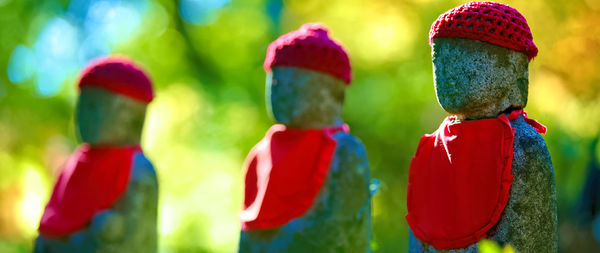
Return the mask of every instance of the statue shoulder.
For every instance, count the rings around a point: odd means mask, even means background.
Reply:
[[[550,155],[544,139],[535,129],[524,120],[523,116],[520,117],[510,122],[515,131],[514,146],[513,154],[514,152],[515,159],[532,159],[536,160],[545,161],[551,163]]]
[[[337,142],[335,154],[331,166],[332,172],[344,171],[347,172],[353,170],[359,174],[368,174],[368,169],[369,167],[365,148],[360,140],[356,137],[348,133],[343,132],[339,132],[333,135],[333,139]]]
[[[156,172],[152,164],[142,152],[134,154],[132,169],[131,176],[131,181],[133,182],[157,185],[157,179]]]
[[[350,155],[366,159],[366,151],[361,141],[356,137],[349,133],[342,132],[338,132],[331,137],[335,140],[337,144],[336,149],[336,154]]]

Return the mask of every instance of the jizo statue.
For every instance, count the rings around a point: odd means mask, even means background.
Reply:
[[[338,42],[330,38],[328,30],[320,24],[305,24],[300,29],[281,36],[269,45],[264,67],[267,72],[266,96],[268,111],[277,123],[268,130],[265,136],[250,152],[245,163],[245,199],[240,218],[242,228],[239,252],[369,252],[371,233],[371,196],[369,191],[370,175],[365,149],[359,140],[350,134],[348,126],[342,123],[342,115],[345,90],[351,80],[350,62],[345,50]]]
[[[80,138],[83,143],[67,161],[54,188],[52,195],[44,211],[39,228],[40,234],[35,243],[35,252],[155,252],[157,248],[157,233],[156,228],[158,184],[153,166],[144,155],[140,146],[140,141],[147,105],[154,97],[151,81],[142,70],[129,60],[123,57],[112,56],[95,60],[83,70],[78,85],[80,93],[76,109],[76,127]]]
[[[492,2],[470,2],[452,9],[438,17],[432,26],[429,37],[432,48],[435,88],[439,104],[448,112],[454,115],[445,119],[437,131],[422,138],[410,167],[407,202],[408,213],[406,218],[411,230],[409,252],[478,252],[477,242],[483,239],[493,240],[502,245],[510,244],[519,252],[557,252],[557,214],[556,191],[553,168],[550,155],[541,134],[545,134],[547,128],[528,117],[522,109],[526,106],[528,93],[528,63],[538,52],[526,20],[518,11],[506,5]]]

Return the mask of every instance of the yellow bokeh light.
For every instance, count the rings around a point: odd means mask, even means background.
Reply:
[[[178,224],[172,205],[166,201],[162,200],[159,207],[159,234],[162,236],[167,236],[172,235],[177,228]]]
[[[559,76],[547,71],[541,71],[536,73],[533,83],[530,87],[529,97],[531,105],[538,110],[551,115],[555,118],[560,120],[556,121],[560,126],[581,137],[592,138],[598,134],[598,126],[600,123],[600,101],[595,101],[584,103],[567,90],[564,82]]]
[[[35,235],[44,207],[46,195],[48,194],[47,189],[47,183],[37,169],[29,166],[24,170],[23,179],[23,188],[24,196],[19,206],[20,208],[20,215],[17,216],[20,217],[21,228],[26,235]]]
[[[377,63],[402,59],[408,55],[406,52],[412,49],[414,45],[415,35],[415,27],[418,26],[418,19],[413,17],[409,12],[400,10],[395,6],[387,6],[376,3],[370,3],[365,5],[363,9],[353,10],[365,18],[361,22],[357,24],[356,29],[351,31],[352,35],[343,37],[360,38],[356,39],[344,40],[351,48],[355,54],[353,55],[368,62]]]
[[[165,90],[161,91],[161,95],[159,96],[149,105],[143,138],[144,146],[150,149],[172,142],[171,133],[179,134],[185,130],[189,130],[190,124],[181,124],[187,122],[191,119],[201,117],[201,113],[209,109],[208,104],[204,103],[198,92],[190,88],[189,84],[172,84]],[[187,126],[189,129],[183,129],[182,126]]]

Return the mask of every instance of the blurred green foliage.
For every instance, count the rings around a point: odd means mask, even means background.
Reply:
[[[515,252],[514,248],[510,245],[508,245],[503,248],[496,243],[496,242],[488,240],[483,240],[478,243],[479,245],[479,249],[481,253],[515,253]]]
[[[142,63],[151,74],[158,95],[149,108],[142,145],[157,169],[160,182],[160,247],[162,252],[235,252],[239,231],[237,214],[242,202],[242,164],[246,154],[272,124],[265,111],[263,61],[268,44],[278,36],[299,27],[302,23],[318,21],[325,23],[350,52],[355,79],[348,90],[344,117],[355,135],[362,139],[367,149],[373,176],[381,181],[381,187],[373,202],[374,249],[378,252],[403,252],[407,247],[406,206],[405,202],[408,167],[420,137],[435,130],[446,115],[436,101],[433,84],[430,50],[427,42],[429,27],[438,15],[466,1],[416,0],[330,0],[234,0],[212,11],[206,23],[194,24],[180,19],[177,1],[151,0],[144,5],[139,26],[131,36],[110,45],[110,52],[124,54]],[[574,207],[579,197],[590,155],[587,143],[599,134],[600,114],[600,77],[597,72],[600,51],[600,2],[595,0],[530,1],[504,1],[522,12],[529,22],[540,53],[530,64],[529,115],[550,127],[546,139],[554,163],[558,190],[561,251],[568,251],[592,242],[573,236],[578,229],[573,225]],[[38,92],[36,76],[18,84],[11,82],[6,71],[1,71],[0,79],[0,252],[30,251],[39,219],[61,165],[78,144],[73,126],[77,71],[69,71],[56,95],[44,96]],[[12,51],[19,45],[34,46],[45,24],[57,16],[65,18],[71,25],[80,25],[78,20],[65,17],[69,1],[0,0],[0,69],[7,70]]]

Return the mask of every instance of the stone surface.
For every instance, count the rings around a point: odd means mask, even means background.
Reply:
[[[510,122],[515,131],[513,158],[511,171],[514,176],[510,191],[510,197],[496,228],[488,233],[490,238],[502,245],[507,244],[513,245],[518,252],[557,252],[558,233],[556,189],[553,168],[549,152],[543,139],[522,117]]]
[[[528,59],[525,54],[485,42],[459,38],[436,38],[432,47],[432,56],[434,72],[434,80],[438,101],[443,108],[450,113],[457,115],[459,119],[469,119],[492,118],[497,116],[508,108],[521,108],[526,105],[528,92]]]
[[[528,84],[528,60],[525,54],[481,41],[457,38],[436,38],[432,50],[436,90],[439,104],[448,112],[456,115],[462,120],[473,120],[496,117],[503,113],[507,115],[514,109],[522,108],[527,104]],[[511,171],[514,177],[510,190],[510,197],[499,221],[487,234],[488,238],[502,245],[510,244],[519,252],[557,252],[557,204],[554,172],[550,155],[542,136],[520,116],[510,122],[515,131],[513,146],[513,159]],[[409,252],[450,252],[454,253],[479,252],[476,244],[461,249],[447,250],[437,250],[431,246],[419,241],[411,232],[409,236]]]
[[[272,118],[278,122],[287,126],[295,128],[317,128],[335,125],[337,123],[341,123],[341,116],[343,111],[344,93],[347,85],[342,80],[323,73],[311,70],[294,67],[283,67],[279,66],[273,68],[272,72],[268,74],[266,91],[267,109]]]
[[[77,128],[77,133],[81,141],[95,145],[109,144],[112,145],[134,145],[140,143],[141,134],[144,123],[146,110],[146,104],[131,99],[124,96],[115,94],[105,89],[93,86],[82,87],[76,108],[75,117]]]
[[[370,175],[366,152],[361,142],[349,133],[339,132],[332,136],[337,142],[336,150],[332,160],[329,173],[312,207],[303,215],[278,228],[265,230],[241,231],[239,252],[369,252],[371,236],[371,206]],[[319,72],[293,67],[275,67],[267,79],[267,107],[272,117],[278,122],[293,128],[313,128],[330,127],[342,123],[341,116],[346,85],[343,81]]]
[[[155,171],[149,160],[141,153],[137,153],[134,158],[130,181],[126,192],[114,203],[113,207],[94,216],[87,227],[71,235],[60,238],[51,238],[40,235],[35,242],[34,252],[157,252],[157,229],[158,184]],[[134,145],[139,143],[145,116],[146,105],[97,87],[89,86],[82,88],[76,110],[77,131],[81,140],[92,145]]]
[[[475,253],[479,252],[478,249],[478,245],[476,244],[471,245],[465,248],[460,249],[446,250],[437,250],[432,246],[422,242],[416,238],[412,232],[409,227],[409,253],[438,253],[436,252],[443,253]]]

